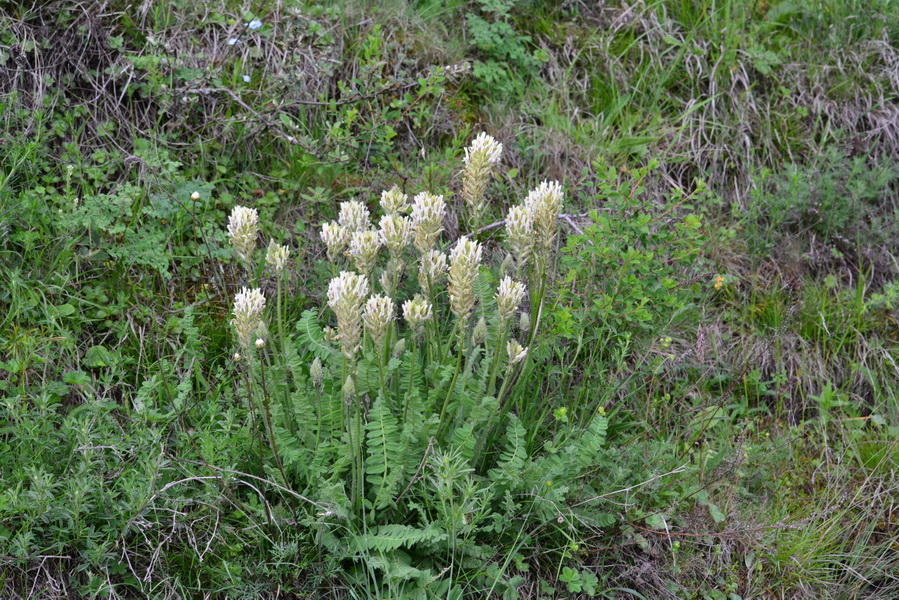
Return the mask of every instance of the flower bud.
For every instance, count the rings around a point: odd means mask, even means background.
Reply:
[[[477,322],[472,333],[472,346],[480,346],[486,340],[488,332],[486,322],[483,316]]]
[[[521,312],[519,320],[519,329],[522,334],[526,336],[530,333],[531,325],[531,320],[529,312]]]
[[[355,384],[352,376],[348,375],[344,383],[343,388],[344,401],[348,403],[355,397],[356,393]]]
[[[315,387],[321,389],[322,385],[323,385],[324,375],[321,359],[317,356],[313,361],[310,367],[310,379]]]
[[[255,347],[260,350],[264,348],[266,344],[265,339],[261,338],[260,338],[255,341]]]
[[[406,350],[406,338],[400,338],[394,346],[392,353],[392,358],[397,359],[401,359],[404,354]]]
[[[194,191],[191,195],[191,200],[196,201],[197,201],[201,199],[201,196],[199,192],[198,191]]]

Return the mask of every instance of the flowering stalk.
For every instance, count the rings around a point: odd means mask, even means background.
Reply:
[[[494,388],[501,356],[502,345],[506,340],[506,335],[509,322],[517,310],[524,298],[526,291],[523,284],[508,277],[501,279],[495,298],[497,303],[497,309],[499,317],[499,322],[488,388],[488,394],[492,395]]]
[[[441,409],[438,421],[438,437],[444,425],[444,416],[462,365],[462,358],[466,325],[475,304],[474,281],[478,274],[482,251],[481,245],[462,236],[450,253],[449,286],[449,294],[451,310],[457,318],[456,327],[459,335],[458,344],[457,364],[445,400]]]
[[[483,132],[475,138],[470,147],[466,148],[464,162],[462,196],[467,207],[469,227],[475,231],[480,225],[487,206],[485,195],[486,188],[495,167],[502,155],[503,146],[492,137]]]

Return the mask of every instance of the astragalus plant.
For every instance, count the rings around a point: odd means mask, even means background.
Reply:
[[[237,364],[247,372],[248,398],[262,393],[254,438],[270,440],[259,456],[272,458],[268,475],[307,500],[293,507],[331,559],[342,563],[345,576],[373,595],[407,593],[484,597],[488,590],[514,590],[516,580],[508,569],[508,543],[532,543],[530,529],[550,523],[575,522],[567,505],[578,488],[573,482],[596,460],[605,437],[606,421],[602,412],[563,422],[547,423],[553,409],[541,398],[539,386],[549,355],[540,322],[552,282],[552,266],[563,194],[560,184],[545,181],[509,211],[503,251],[489,250],[472,234],[449,240],[443,229],[449,203],[441,196],[422,190],[411,199],[397,188],[383,192],[380,204],[384,214],[372,216],[367,206],[358,200],[341,204],[337,221],[322,224],[321,233],[332,275],[319,310],[307,310],[292,328],[278,327],[280,343],[252,345],[253,331],[263,329],[242,315],[248,298],[260,292],[244,291],[235,299],[235,330],[241,353],[255,355]],[[482,148],[470,151],[464,169],[463,205],[479,216],[483,210],[470,200],[483,194],[483,187],[471,185],[473,163],[482,170],[497,167],[498,149],[491,155]],[[509,252],[512,274],[484,258]],[[595,525],[604,518],[581,508],[576,519]],[[268,264],[277,265],[282,252],[272,246]],[[286,401],[268,403],[267,394],[277,396],[286,389]]]

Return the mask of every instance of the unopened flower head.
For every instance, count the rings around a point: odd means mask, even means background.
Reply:
[[[406,349],[406,338],[400,338],[396,343],[392,351],[392,357],[396,359],[401,359]]]
[[[191,200],[196,201],[201,199],[201,195],[198,191],[194,191],[191,195]],[[71,165],[69,168],[71,169]]]
[[[464,163],[462,196],[465,202],[468,213],[470,226],[475,227],[479,226],[487,207],[485,192],[495,165],[499,162],[503,147],[492,137],[483,132],[475,138],[470,148],[466,148]]]
[[[525,206],[533,213],[534,227],[534,235],[536,242],[543,251],[548,251],[554,243],[557,231],[557,220],[560,213],[563,196],[561,185],[557,182],[543,181],[538,187],[531,191],[525,201]]]
[[[276,274],[280,274],[286,266],[289,255],[289,250],[287,246],[283,245],[279,245],[273,240],[270,241],[266,254],[266,263]]]
[[[348,256],[352,259],[357,270],[367,275],[370,274],[377,262],[378,252],[381,245],[381,238],[377,231],[369,230],[362,230],[353,232],[347,252]]]
[[[533,225],[534,217],[532,212],[527,206],[517,205],[510,208],[507,214],[506,221],[507,238],[510,246],[515,253],[518,263],[519,268],[523,267],[527,262],[530,257],[533,248],[534,240]]]
[[[510,277],[504,277],[500,282],[496,296],[497,308],[500,318],[503,322],[507,321],[515,314],[522,302],[526,293],[525,286],[520,282],[515,281]]]
[[[413,235],[413,225],[411,219],[403,217],[396,213],[392,213],[381,217],[379,224],[380,229],[379,231],[382,242],[386,245],[392,257],[398,258],[412,241]]]
[[[432,288],[445,278],[447,270],[447,266],[446,255],[437,250],[430,250],[422,255],[418,278],[420,289],[432,297]]]
[[[446,206],[443,196],[432,194],[428,192],[423,192],[416,195],[413,201],[411,216],[414,228],[414,245],[422,255],[433,248],[439,235],[443,230],[443,221],[446,210]]]
[[[483,315],[477,322],[472,332],[472,346],[479,346],[486,340],[488,332],[486,321]]]
[[[382,295],[370,297],[366,303],[363,314],[363,318],[366,330],[378,348],[381,348],[389,325],[394,318],[394,307],[393,302],[389,297]]]
[[[355,384],[353,379],[351,375],[348,375],[344,383],[343,388],[343,393],[345,402],[348,403],[355,397],[356,393]]]
[[[416,295],[412,300],[408,300],[403,303],[403,311],[404,319],[408,322],[416,336],[420,337],[424,330],[426,322],[433,318],[433,310],[431,304],[420,295]]]
[[[350,231],[345,227],[334,221],[323,224],[320,236],[327,248],[328,259],[332,262],[344,251],[349,241]]]
[[[261,316],[266,304],[266,300],[259,288],[250,290],[244,287],[235,295],[233,311],[234,318],[231,323],[235,330],[240,346],[245,349],[249,348],[253,337],[261,320]]]
[[[381,197],[380,204],[386,215],[402,215],[409,211],[408,195],[404,194],[396,185],[391,190],[382,192]]]
[[[480,244],[465,237],[461,237],[451,251],[450,256],[449,281],[449,294],[451,310],[456,317],[463,321],[467,319],[473,309],[475,301],[474,282],[478,274],[482,251]]]
[[[352,359],[357,349],[359,339],[361,335],[362,306],[369,293],[369,283],[367,277],[351,272],[344,271],[330,281],[327,295],[329,305],[336,314],[338,322],[338,336],[341,342],[344,354],[347,358]]]
[[[346,228],[350,233],[361,230],[365,230],[369,228],[369,212],[367,207],[361,202],[356,200],[341,202],[339,212],[338,223]]]
[[[321,389],[324,378],[324,373],[322,363],[320,358],[316,357],[313,361],[310,367],[310,379],[315,387]]]
[[[512,339],[507,342],[507,352],[509,359],[509,365],[510,367],[515,365],[526,357],[529,349],[523,347],[516,339]]]
[[[265,339],[261,338],[257,338],[255,342],[255,347],[260,350],[264,348],[266,344]]]
[[[526,336],[530,333],[531,325],[531,321],[530,314],[526,312],[521,312],[519,319],[519,329],[522,334]]]
[[[247,263],[256,247],[256,238],[259,232],[258,217],[258,211],[254,209],[236,205],[233,209],[229,218],[228,228],[228,233],[232,244],[241,260]]]

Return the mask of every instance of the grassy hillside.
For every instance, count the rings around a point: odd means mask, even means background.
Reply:
[[[85,2],[0,4],[0,598],[505,598],[836,598],[899,598],[899,530],[895,501],[899,478],[899,8],[887,0],[680,0],[581,2],[490,0]]]

